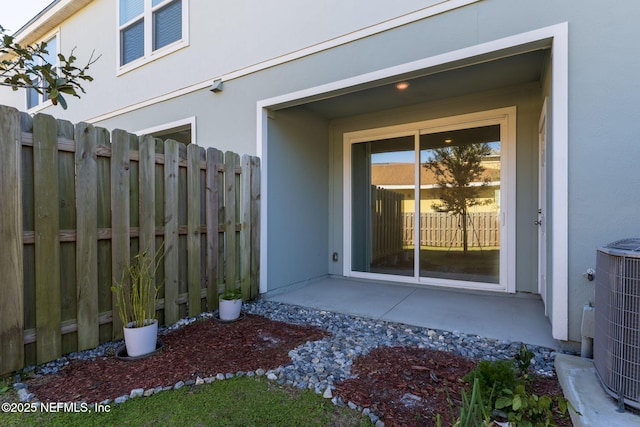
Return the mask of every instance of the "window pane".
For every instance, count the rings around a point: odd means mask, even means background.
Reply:
[[[154,7],[160,4],[164,1],[166,0],[153,0],[152,5]]]
[[[121,26],[134,18],[142,14],[144,10],[144,0],[120,0],[120,18],[119,22]]]
[[[36,90],[32,88],[28,88],[27,91],[27,108],[29,109],[35,107],[39,104],[40,100],[40,95]],[[38,80],[34,81],[34,85],[40,84]]]
[[[421,182],[420,199],[420,276],[429,277],[499,284],[500,232],[499,216],[500,210],[500,125],[489,126],[426,134],[420,136],[420,178]]]
[[[126,64],[144,55],[144,21],[142,19],[136,23],[121,31],[121,65]]]
[[[44,57],[44,61],[53,65],[57,65],[57,39],[58,38],[54,37],[53,38],[47,41],[46,44],[46,49],[48,53],[43,56]]]
[[[163,7],[154,13],[154,50],[161,48],[182,38],[182,2],[178,0]]]
[[[352,144],[352,271],[409,276],[414,276],[413,249],[409,222],[414,210],[415,178],[415,159],[414,136],[409,136]]]

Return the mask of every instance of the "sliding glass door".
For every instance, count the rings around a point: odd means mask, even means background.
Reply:
[[[346,204],[350,206],[349,221],[345,224],[350,233],[348,247],[351,275],[366,277],[374,275],[384,279],[484,289],[509,290],[508,278],[513,276],[514,257],[505,252],[505,245],[516,240],[513,235],[507,236],[515,209],[512,201],[515,185],[502,183],[509,174],[509,159],[513,159],[513,153],[507,155],[509,121],[500,116],[495,119],[449,124],[445,126],[432,126],[427,122],[393,128],[390,132],[356,133],[354,138],[345,139],[348,159],[349,187],[344,189],[349,198]],[[508,216],[509,206],[512,214]]]

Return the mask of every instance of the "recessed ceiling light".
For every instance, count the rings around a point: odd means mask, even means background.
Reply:
[[[404,90],[408,88],[409,87],[409,83],[407,82],[400,82],[396,84],[396,88],[399,90]]]
[[[448,138],[443,141],[447,144],[449,144],[453,142],[453,140],[452,139]]]

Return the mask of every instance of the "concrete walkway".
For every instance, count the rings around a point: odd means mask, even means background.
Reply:
[[[464,333],[503,340],[516,341],[558,349],[560,344],[552,337],[550,321],[545,317],[543,303],[539,298],[528,296],[446,290],[405,285],[338,278],[325,278],[304,285],[265,294],[265,299],[296,305],[424,327]]]

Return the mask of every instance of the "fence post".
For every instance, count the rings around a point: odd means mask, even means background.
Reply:
[[[12,108],[0,106],[0,192],[2,199],[0,206],[0,240],[4,246],[0,254],[0,295],[0,343],[0,375],[20,369],[24,363],[24,341],[23,337],[24,323],[23,256],[23,221],[21,159],[21,128],[20,113]]]

